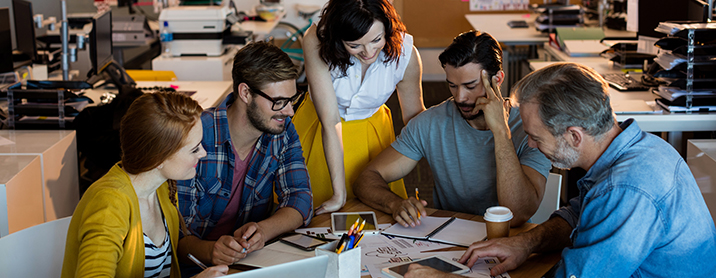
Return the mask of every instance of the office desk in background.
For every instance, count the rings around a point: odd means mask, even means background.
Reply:
[[[250,31],[253,33],[253,37],[254,41],[261,41],[266,39],[269,34],[278,24],[285,16],[287,12],[280,12],[276,17],[276,19],[271,21],[261,21],[247,20],[240,23],[234,24],[231,28],[232,31]]]
[[[79,201],[79,186],[77,148],[75,131],[69,130],[0,130],[0,136],[13,142],[12,144],[0,145],[0,237],[38,224],[72,215],[76,205]]]
[[[215,107],[231,92],[232,82],[230,81],[137,81],[137,87],[140,88],[165,87],[178,86],[177,91],[195,92],[190,96],[199,103],[201,107],[205,109],[211,107]],[[117,93],[117,89],[109,89],[99,88],[97,89],[85,90],[84,95],[95,101],[94,106],[100,103],[101,96],[106,93]]]
[[[553,252],[555,253],[536,254],[532,254],[523,265],[516,269],[508,272],[512,278],[524,278],[541,277],[545,273],[555,264],[561,259],[561,252]],[[341,212],[375,211],[377,219],[380,224],[391,223],[395,223],[392,216],[373,209],[356,199],[350,199],[340,211]],[[484,222],[483,217],[466,213],[459,213],[441,210],[426,208],[428,215],[439,217],[456,217],[462,219]],[[315,216],[308,227],[331,227],[331,220],[330,213]],[[527,223],[519,227],[510,229],[510,237],[538,226],[532,223]],[[457,247],[453,247],[452,250],[464,250],[467,248]],[[371,276],[363,276],[363,278]]]
[[[465,17],[473,28],[482,32],[487,32],[503,45],[503,69],[507,76],[506,80],[503,84],[501,89],[504,95],[508,94],[510,87],[530,71],[522,68],[523,63],[530,59],[537,58],[539,49],[550,40],[547,35],[535,30],[535,20],[538,15],[529,13],[515,13],[513,14],[466,14]],[[610,37],[636,37],[636,33],[625,31],[608,29],[604,29],[605,36]],[[507,22],[522,20],[527,22],[528,28],[510,28]]]

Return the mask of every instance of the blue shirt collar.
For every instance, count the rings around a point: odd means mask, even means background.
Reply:
[[[615,138],[604,152],[585,175],[578,183],[580,187],[580,191],[584,189],[584,193],[590,190],[595,181],[601,180],[603,175],[607,175],[609,170],[619,157],[633,144],[638,140],[642,131],[634,119],[630,118],[619,125],[622,130],[620,134]]]

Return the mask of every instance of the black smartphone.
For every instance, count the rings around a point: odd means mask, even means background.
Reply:
[[[307,251],[312,251],[318,246],[328,243],[329,242],[302,234],[296,234],[294,235],[288,236],[280,239],[280,241],[300,249]]]

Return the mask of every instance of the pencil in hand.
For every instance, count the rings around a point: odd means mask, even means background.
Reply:
[[[419,196],[419,190],[416,186],[415,191],[415,196],[416,200],[420,201]],[[417,211],[418,217],[419,218],[421,218],[422,217],[419,211],[419,210]]]
[[[207,269],[207,266],[205,265],[191,254],[189,252],[188,257],[192,262],[193,262],[199,266],[203,269]]]

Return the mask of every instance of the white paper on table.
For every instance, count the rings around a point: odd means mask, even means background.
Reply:
[[[490,278],[490,269],[499,263],[499,259],[495,257],[481,257],[471,268],[469,273],[460,274],[467,277],[471,277]],[[452,259],[456,262],[466,251],[441,251],[439,252],[427,252],[425,257],[429,256],[440,255]],[[506,272],[494,277],[497,278],[511,278],[511,276]]]
[[[8,139],[1,136],[0,137],[0,146],[6,145],[10,145],[15,143],[14,142]]]

